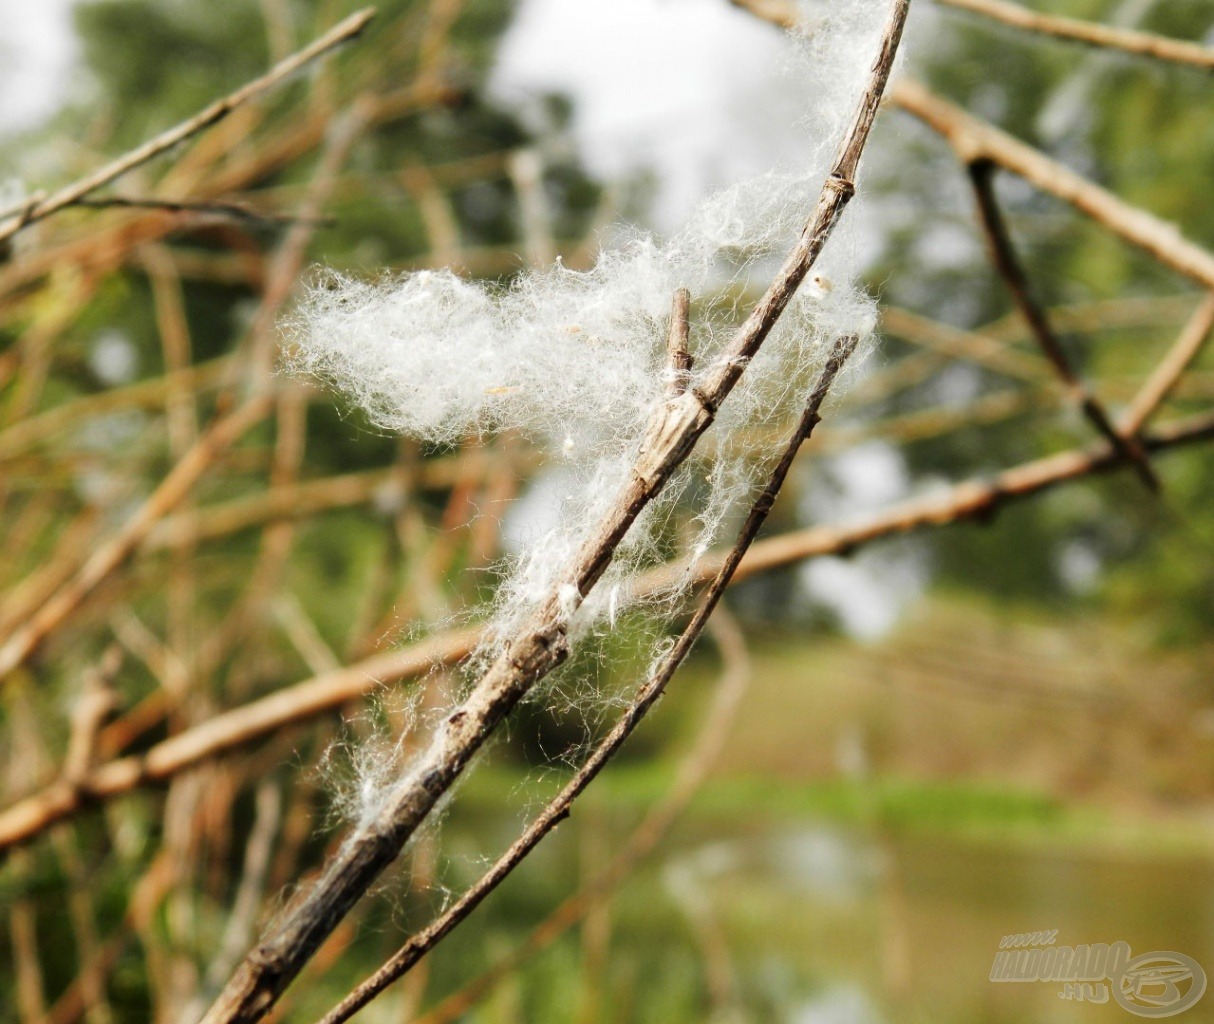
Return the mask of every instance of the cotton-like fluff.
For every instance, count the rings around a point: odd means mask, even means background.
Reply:
[[[667,383],[665,340],[673,293],[684,286],[693,294],[692,348],[696,376],[708,373],[741,315],[730,298],[761,287],[810,214],[844,128],[850,121],[871,67],[888,6],[885,0],[844,0],[805,5],[812,34],[790,46],[790,56],[808,61],[811,79],[801,126],[815,142],[815,156],[806,167],[741,183],[706,198],[680,234],[664,241],[638,232],[600,255],[592,270],[577,273],[560,265],[524,273],[506,288],[468,282],[447,271],[428,271],[367,281],[320,272],[285,327],[292,371],[325,381],[349,396],[385,429],[440,444],[508,428],[522,432],[561,466],[570,482],[554,526],[504,569],[492,635],[501,638],[534,603],[561,586],[564,567],[625,481],[643,433]],[[692,546],[700,554],[717,541],[722,522],[749,492],[752,476],[779,444],[763,427],[798,410],[834,339],[845,332],[867,337],[876,321],[873,304],[852,282],[854,263],[845,224],[725,403],[703,447],[712,454],[695,456],[631,530],[607,576],[579,612],[575,628],[613,617],[627,602],[630,576],[657,556],[649,541],[677,501],[695,499],[699,532]]]

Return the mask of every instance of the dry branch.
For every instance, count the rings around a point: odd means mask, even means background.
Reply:
[[[903,78],[890,88],[887,101],[912,114],[943,136],[965,164],[984,160],[1017,174],[1043,191],[1065,201],[1127,241],[1145,250],[1165,265],[1208,288],[1214,288],[1214,254],[1184,237],[1175,225],[1130,204],[1038,150],[928,91],[922,84]]]
[[[730,615],[717,612],[709,627],[720,649],[724,666],[709,714],[689,753],[681,762],[672,789],[645,816],[609,867],[560,904],[531,934],[527,941],[425,1016],[430,1023],[458,1018],[532,954],[547,946],[614,890],[661,841],[696,793],[720,751],[750,680],[749,661],[742,632]],[[475,883],[435,921],[414,936],[317,1023],[341,1024],[405,974],[447,933],[472,912],[487,894],[499,885],[522,858],[519,847],[534,835],[536,844],[546,833],[536,834],[538,824],[550,822],[548,832],[568,816],[574,796],[571,783],[535,819],[523,836]],[[602,757],[612,739],[611,735],[590,755],[587,766]],[[635,715],[635,701],[621,721]]]
[[[290,727],[298,726],[377,690],[386,683],[408,679],[463,660],[483,637],[479,629],[442,634],[397,651],[366,658],[335,673],[303,681],[221,714],[156,745],[143,754],[112,760],[92,770],[75,793],[55,783],[0,812],[0,851],[31,840],[54,823],[75,814],[91,804],[166,780],[173,775]],[[1105,443],[1042,457],[1005,470],[988,480],[966,480],[933,495],[906,500],[856,523],[808,528],[761,540],[751,546],[733,577],[736,582],[817,556],[849,554],[866,543],[924,528],[947,526],[970,518],[987,519],[1005,503],[1027,499],[1046,490],[1125,466],[1124,456]],[[667,591],[691,574],[696,585],[709,581],[724,562],[724,552],[707,554],[692,567],[678,561],[649,571],[636,583],[635,593],[641,597]],[[1214,412],[1164,424],[1141,439],[1148,453],[1161,453],[1214,439]]]
[[[270,402],[264,395],[250,399],[230,414],[218,420],[180,460],[127,523],[89,557],[77,573],[22,624],[9,631],[0,650],[0,680],[25,661],[40,645],[139,545],[156,522],[180,503],[215,459],[265,415]]]
[[[1177,339],[1142,387],[1119,423],[1119,428],[1125,435],[1135,435],[1173,391],[1182,376],[1200,352],[1214,327],[1214,292],[1210,292],[1189,318]]]
[[[1158,491],[1159,482],[1142,449],[1132,434],[1126,437],[1119,434],[1104,406],[1073,369],[1044,311],[1033,296],[1027,275],[1016,252],[999,205],[993,183],[994,165],[982,159],[969,162],[967,169],[974,190],[991,260],[1007,287],[1044,354],[1068,389],[1071,397],[1097,431],[1125,454],[1148,489]]]
[[[175,775],[226,752],[359,699],[390,681],[421,676],[436,667],[455,663],[467,655],[479,638],[477,630],[453,631],[399,650],[372,657],[345,668],[286,688],[205,721],[155,745],[143,753],[111,760],[70,783],[61,780],[0,812],[0,849],[36,836],[52,824],[74,814],[91,803],[127,793],[139,787],[166,781]]]
[[[1110,26],[1075,18],[1039,13],[1005,0],[935,0],[939,4],[973,13],[1017,29],[1082,43],[1095,47],[1119,50],[1127,53],[1195,67],[1206,70],[1214,70],[1214,49],[1202,45],[1147,32]]]
[[[239,106],[279,83],[311,61],[360,34],[374,15],[374,8],[367,8],[348,17],[323,36],[274,67],[270,71],[203,109],[198,113],[85,177],[44,199],[33,203],[0,225],[0,244],[28,225],[67,208],[122,175],[172,148],[190,136],[218,122]]]
[[[272,226],[302,222],[303,218],[287,214],[259,210],[234,202],[173,200],[153,197],[109,196],[76,200],[74,205],[92,209],[122,209],[155,210],[167,213],[188,214],[200,217],[223,218],[261,225]],[[314,218],[307,223],[318,224],[332,224],[331,220],[324,218]]]
[[[405,972],[457,925],[522,862],[547,834],[569,815],[572,804],[614,756],[663,693],[704,628],[774,504],[798,452],[820,420],[820,408],[843,365],[855,347],[856,337],[841,338],[823,369],[781,457],[751,509],[737,537],[701,596],[693,615],[666,656],[638,692],[631,705],[566,786],[484,876],[439,918],[403,946],[388,962],[325,1017],[321,1024],[340,1024]],[[677,323],[686,299],[678,297],[673,318],[672,336],[680,330]]]
[[[734,335],[722,358],[699,385],[657,407],[626,486],[563,574],[562,584],[540,602],[461,705],[438,726],[433,742],[394,789],[385,794],[383,808],[334,856],[316,887],[290,909],[246,959],[204,1019],[209,1024],[258,1021],[380,873],[396,858],[402,847],[504,717],[531,687],[565,659],[567,620],[602,575],[632,524],[689,454],[811,268],[854,190],[854,175],[884,90],[907,12],[908,0],[894,0],[880,49],[864,93],[813,215],[769,290]]]

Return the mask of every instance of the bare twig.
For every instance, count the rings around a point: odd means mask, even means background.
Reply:
[[[278,783],[264,779],[256,788],[254,821],[246,844],[242,872],[219,949],[207,968],[202,991],[178,1017],[182,1024],[192,1024],[204,1010],[208,999],[213,997],[245,949],[252,935],[265,886],[266,877],[282,812],[282,793]]]
[[[544,168],[542,153],[533,147],[513,151],[508,160],[508,171],[518,201],[522,235],[527,259],[533,266],[544,266],[556,260],[558,252],[544,188]]]
[[[524,860],[545,836],[569,815],[572,804],[612,758],[662,694],[695,643],[771,509],[800,448],[820,419],[820,408],[841,368],[857,342],[853,336],[841,340],[825,365],[781,457],[709,586],[705,589],[688,624],[616,724],[566,786],[484,876],[439,918],[403,946],[385,965],[363,983],[322,1020],[321,1024],[340,1024],[406,971],[459,923]],[[456,1009],[461,1013],[469,1007],[462,1001]],[[450,1014],[438,1019],[453,1019]]]
[[[1214,292],[1210,292],[1189,319],[1171,348],[1155,369],[1119,422],[1118,429],[1127,436],[1136,435],[1173,390],[1186,370],[1199,353],[1214,327]]]
[[[985,158],[969,162],[967,169],[974,190],[991,260],[1002,278],[1044,354],[1068,389],[1072,398],[1098,432],[1123,452],[1133,465],[1141,480],[1152,491],[1159,490],[1159,482],[1140,445],[1132,435],[1124,437],[1118,432],[1103,405],[1073,369],[1042,308],[1033,296],[1027,275],[1017,255],[995,194],[993,179],[994,165]]]
[[[1095,46],[1187,65],[1208,70],[1214,69],[1214,49],[1202,45],[1142,31],[1104,25],[1081,19],[1039,13],[1002,0],[935,0],[940,4],[983,16],[1015,28]],[[795,0],[729,0],[732,4],[762,19],[786,29],[806,28]]]
[[[374,8],[366,8],[344,20],[323,36],[274,67],[270,71],[210,105],[195,115],[87,176],[29,207],[0,225],[0,244],[31,223],[43,219],[78,202],[90,193],[175,146],[185,139],[219,121],[239,106],[279,83],[309,62],[360,34],[374,14]]]
[[[75,575],[22,624],[11,631],[0,648],[0,680],[26,660],[37,648],[138,546],[156,521],[180,503],[214,459],[263,417],[269,401],[263,396],[251,399],[212,426],[174,467],[128,522],[94,552]]]
[[[668,369],[670,376],[666,390],[667,400],[677,399],[689,386],[693,359],[689,352],[689,314],[690,294],[687,289],[681,288],[676,291],[670,321],[667,348]]]
[[[239,968],[204,1020],[209,1024],[258,1021],[378,875],[398,856],[400,849],[515,704],[567,656],[565,637],[568,619],[604,573],[624,535],[689,453],[760,347],[818,257],[853,192],[855,172],[883,93],[907,13],[908,0],[896,0],[857,112],[847,132],[813,215],[771,286],[726,347],[725,352],[698,387],[658,406],[633,468],[632,477],[561,577],[562,582],[538,604],[462,704],[439,725],[434,740],[396,787],[386,794],[382,810],[343,845],[314,889],[287,911]]]
[[[59,781],[0,813],[0,848],[32,838],[52,824],[74,814],[89,803],[127,793],[139,787],[168,780],[180,772],[255,740],[364,696],[388,682],[422,675],[435,667],[456,662],[467,655],[480,636],[474,629],[447,633],[400,650],[374,656],[336,672],[310,679],[209,719],[155,745],[142,753],[105,762],[71,784]]]
[[[935,0],[940,4],[980,15],[1017,29],[1161,60],[1188,65],[1206,70],[1214,70],[1214,49],[1202,45],[1142,31],[1115,27],[1069,17],[1039,13],[1005,0]]]
[[[695,795],[723,746],[749,682],[749,664],[744,639],[734,620],[719,607],[707,626],[722,653],[724,668],[709,714],[691,750],[680,765],[675,782],[662,801],[649,810],[609,866],[567,898],[533,930],[524,943],[487,969],[478,977],[418,1019],[414,1024],[438,1024],[461,1017],[504,979],[511,976],[522,963],[552,943],[586,913],[609,896],[661,842]],[[339,1024],[378,993],[370,990],[389,980],[388,968],[394,964],[397,954],[321,1020],[320,1024]]]
[[[99,416],[119,410],[130,410],[159,405],[174,393],[202,394],[219,383],[229,373],[233,358],[225,356],[174,372],[105,391],[80,397],[27,417],[0,432],[0,459],[8,459],[51,437],[82,419],[92,416]]]
[[[1063,200],[1119,236],[1151,254],[1163,264],[1208,288],[1214,288],[1214,254],[1184,237],[1176,226],[1132,205],[1080,175],[1040,151],[937,96],[920,83],[902,77],[888,92],[888,101],[914,115],[943,136],[966,164],[984,159],[1018,175],[1045,192]]]
[[[270,211],[262,211],[237,203],[214,201],[195,201],[164,199],[154,197],[109,196],[103,197],[78,199],[73,205],[93,209],[138,209],[232,219],[253,224],[274,226],[301,222],[305,219],[298,216]],[[333,224],[332,218],[313,217],[306,222],[312,224]]]
[[[850,525],[816,527],[772,538],[756,545],[737,573],[738,580],[776,567],[823,554],[845,554],[872,540],[931,526],[949,525],[967,519],[987,520],[1007,503],[1027,498],[1059,485],[1124,465],[1124,458],[1104,441],[1090,448],[1076,449],[1037,459],[996,474],[988,480],[970,479],[936,495],[906,501],[870,518]],[[1160,452],[1176,444],[1200,443],[1214,439],[1214,412],[1171,423],[1142,439],[1148,453]],[[710,571],[713,559],[706,559],[705,571]]]
[[[412,678],[466,657],[482,638],[478,629],[445,633],[400,650],[377,655],[328,675],[315,677],[218,715],[150,748],[143,754],[113,760],[94,768],[75,790],[56,783],[0,811],[0,851],[32,839],[56,822],[75,814],[93,802],[104,801],[165,780],[180,772],[287,728],[301,724],[370,693],[389,682]],[[928,527],[947,526],[964,520],[989,518],[1005,503],[1026,499],[1057,486],[1125,466],[1124,457],[1105,442],[1060,453],[1006,469],[988,480],[969,479],[931,496],[901,502],[880,513],[854,523],[810,528],[760,540],[750,548],[733,577],[736,582],[814,557],[847,554],[875,540]],[[719,571],[725,553],[707,554],[692,567],[681,561],[654,568],[639,579],[634,590],[641,597],[667,591],[692,575],[692,583],[704,584]],[[1214,412],[1164,424],[1141,439],[1149,453],[1160,453],[1214,440]]]
[[[99,732],[106,719],[117,706],[117,696],[112,687],[112,681],[122,665],[123,655],[121,648],[112,644],[102,656],[100,664],[85,673],[83,694],[75,701],[72,713],[69,743],[62,770],[63,778],[72,785],[87,775],[95,760]]]
[[[1005,376],[1018,380],[1037,383],[1042,377],[1040,365],[1037,360],[980,331],[969,331],[931,319],[898,307],[886,306],[881,309],[881,326],[885,332],[911,343],[962,361],[971,362]]]
[[[175,514],[166,518],[151,531],[144,545],[145,550],[152,551],[222,538],[276,519],[298,519],[326,511],[364,503],[389,494],[401,476],[399,468],[391,467],[272,486],[260,493]],[[414,485],[419,491],[441,490],[451,486],[459,479],[469,456],[461,454],[448,457],[429,459],[416,467]],[[527,459],[520,455],[515,465],[526,469]]]

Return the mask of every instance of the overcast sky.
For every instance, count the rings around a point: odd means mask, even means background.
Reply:
[[[72,64],[76,50],[70,15],[72,0],[0,0],[0,98],[0,131],[9,131],[34,125],[53,111],[62,100],[68,70]]]

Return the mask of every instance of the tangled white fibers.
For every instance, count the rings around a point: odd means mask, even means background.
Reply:
[[[484,656],[492,655],[512,625],[560,582],[562,570],[626,478],[651,413],[666,387],[666,327],[675,290],[685,286],[693,295],[691,341],[695,377],[709,370],[739,318],[736,297],[765,284],[774,258],[784,255],[811,211],[844,128],[851,119],[872,63],[887,5],[886,0],[825,0],[805,6],[811,34],[791,37],[791,48],[810,68],[802,127],[815,145],[812,159],[793,173],[770,173],[707,197],[681,232],[666,240],[635,231],[583,273],[560,265],[523,273],[504,288],[466,281],[445,270],[363,280],[321,271],[285,325],[290,370],[334,386],[352,399],[381,427],[430,442],[447,443],[508,428],[526,434],[567,481],[555,525],[505,566]],[[678,503],[693,503],[691,555],[706,552],[779,442],[762,426],[781,421],[800,408],[834,338],[845,332],[868,338],[875,322],[875,304],[853,284],[855,258],[844,222],[817,267],[726,401],[701,448],[627,536],[609,572],[573,620],[571,633],[583,639],[629,603],[629,579],[656,558],[656,533]]]

